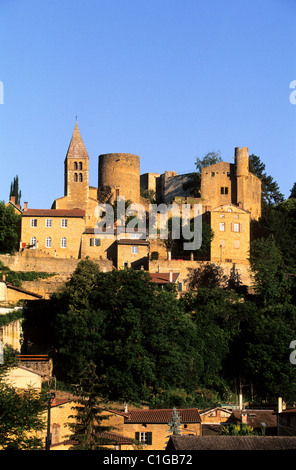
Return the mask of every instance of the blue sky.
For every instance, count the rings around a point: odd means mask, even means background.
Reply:
[[[233,162],[234,148],[245,146],[265,163],[267,171],[277,182],[287,198],[296,179],[296,106],[289,101],[291,81],[296,80],[296,2],[292,0],[206,0],[1,0],[0,54],[0,79],[4,88],[4,103],[0,105],[0,200],[8,200],[11,180],[18,174],[22,193],[22,203],[27,200],[30,208],[49,208],[56,198],[63,196],[64,160],[74,127],[77,114],[79,128],[90,157],[90,185],[98,186],[98,156],[103,153],[122,152],[138,154],[141,159],[141,173],[173,170],[180,174],[194,170],[196,157],[202,157],[209,151],[220,151],[223,160]]]

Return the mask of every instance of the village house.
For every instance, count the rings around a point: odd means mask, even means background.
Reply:
[[[172,420],[173,409],[130,409],[125,411],[117,410],[109,410],[116,418],[116,420],[110,419],[110,423],[115,423],[119,433],[136,441],[143,450],[164,450],[170,433],[169,424]],[[181,419],[180,432],[183,434],[201,435],[201,419],[197,408],[190,408],[188,409],[178,409],[177,411]]]

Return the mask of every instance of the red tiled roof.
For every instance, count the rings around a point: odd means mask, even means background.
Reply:
[[[170,282],[170,273],[150,273],[150,278],[152,283],[153,282],[158,284],[162,284]],[[173,281],[174,283],[179,275],[179,273],[172,273],[173,275]]]
[[[121,245],[143,245],[148,246],[150,242],[142,239],[120,239],[115,241],[118,243],[116,244]]]
[[[164,423],[166,424],[170,422],[172,418],[173,409],[153,409],[147,410],[141,409],[143,410],[130,410],[127,417],[125,417],[125,424],[132,423]],[[182,423],[191,423],[202,422],[197,408],[190,408],[186,409],[177,409]]]
[[[23,212],[22,217],[28,216],[45,217],[84,217],[85,215],[85,211],[81,209],[27,209],[27,210]]]

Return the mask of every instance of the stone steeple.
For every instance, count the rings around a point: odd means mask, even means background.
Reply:
[[[76,121],[74,130],[68,149],[67,153],[66,158],[84,159],[89,157],[82,138]]]
[[[65,182],[64,195],[68,197],[69,203],[75,207],[84,208],[87,204],[89,196],[89,156],[78,128],[77,121],[76,121],[72,137],[69,145],[64,164],[65,170]]]

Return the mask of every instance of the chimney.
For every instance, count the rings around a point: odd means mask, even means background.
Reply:
[[[22,210],[27,211],[28,206],[28,202],[24,202],[24,209]]]
[[[15,196],[11,196],[10,199],[10,203],[11,201],[14,205],[15,203]]]
[[[247,412],[244,408],[244,410],[242,410],[241,415],[241,422],[245,424],[247,423]]]
[[[280,413],[284,410],[283,409],[282,397],[278,397],[278,413]]]
[[[172,283],[173,281],[173,273],[171,270],[169,273],[169,282]]]
[[[243,406],[243,397],[241,392],[239,395],[239,410],[243,411],[242,410]]]
[[[128,413],[128,406],[126,402],[124,402],[124,413]]]

